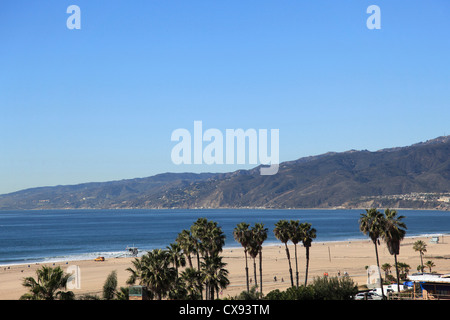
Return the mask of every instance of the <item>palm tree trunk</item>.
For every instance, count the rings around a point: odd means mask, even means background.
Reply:
[[[197,268],[200,272],[200,257],[199,252],[195,253],[197,254]]]
[[[288,259],[289,267],[290,276],[291,282],[291,286],[294,287],[293,275],[292,270],[291,264],[290,257],[289,249],[288,248],[287,243],[285,243],[286,253]]]
[[[190,268],[193,268],[191,256],[189,253],[187,256]]]
[[[254,262],[254,272],[255,286],[257,286],[257,271],[256,264],[256,260],[257,259],[253,258]]]
[[[305,281],[305,288],[307,285],[308,272],[309,266],[309,247],[306,247],[306,264]]]
[[[295,256],[296,272],[296,286],[299,287],[299,278],[298,265],[297,250],[297,246],[296,244],[294,245],[295,249]]]
[[[178,261],[175,257],[174,262],[174,267],[176,271],[176,278],[180,277],[179,276],[178,267]]]
[[[245,253],[245,257],[246,267],[245,266],[246,274],[246,278],[247,288],[247,292],[249,292],[249,278],[248,261],[247,250],[245,250],[244,253]]]
[[[259,253],[259,260],[260,276],[260,288],[261,298],[263,293],[262,290],[262,285],[263,287],[262,282],[262,250],[260,250]]]
[[[215,289],[214,291],[214,285],[211,285],[211,287],[210,300],[214,300],[214,293]]]
[[[421,264],[421,272],[423,273],[424,268],[423,261],[423,254],[424,253],[420,252]]]
[[[380,278],[380,283],[382,295],[382,298],[385,299],[383,284],[381,276],[379,261],[379,257],[377,248],[377,244],[378,243],[374,242],[376,255],[377,265]]]
[[[400,293],[399,286],[399,272],[397,262],[397,255],[395,254],[394,253],[395,263],[397,278],[397,285],[398,293]]]

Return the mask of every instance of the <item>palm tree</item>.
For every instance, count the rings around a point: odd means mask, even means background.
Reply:
[[[217,222],[209,221],[205,218],[199,218],[191,227],[192,236],[196,239],[197,251],[200,251],[201,255],[205,257],[211,256],[221,252],[225,241],[225,236],[221,228],[217,224]],[[198,263],[200,266],[200,259],[198,255]]]
[[[293,243],[294,244],[296,275],[296,286],[299,287],[299,278],[298,265],[297,248],[297,244],[302,240],[303,236],[303,230],[300,226],[300,223],[297,219],[296,221],[292,220],[290,222],[289,234],[289,238]]]
[[[142,271],[144,270],[145,256],[140,257],[142,258],[136,258],[133,260],[131,262],[133,266],[126,269],[126,271],[130,272],[131,274],[127,280],[126,283],[129,285],[135,284],[137,280],[139,284],[139,285],[143,285]]]
[[[312,227],[310,223],[304,223],[300,224],[300,228],[302,229],[301,235],[302,233],[302,243],[306,250],[306,266],[305,281],[305,285],[306,287],[307,283],[309,264],[310,256],[309,256],[311,244],[314,238],[315,240],[316,236],[316,229]]]
[[[127,287],[120,287],[118,292],[117,290],[116,292],[116,296],[117,300],[129,300],[129,288]]]
[[[250,256],[253,260],[254,272],[254,276],[255,286],[257,286],[257,273],[256,262],[256,258],[258,255],[259,251],[259,247],[257,243],[253,237],[252,237],[248,245],[248,252]]]
[[[289,269],[291,282],[291,286],[294,287],[294,284],[292,270],[289,250],[287,244],[287,243],[290,239],[290,235],[289,232],[290,228],[289,223],[287,220],[279,220],[275,225],[275,227],[273,231],[275,235],[275,237],[283,243],[285,244],[285,248],[288,261],[289,265]]]
[[[385,278],[387,278],[389,274],[390,270],[392,266],[388,263],[384,263],[381,267],[381,268],[385,273]]]
[[[192,236],[190,230],[182,230],[178,235],[176,239],[176,241],[183,251],[183,252],[187,259],[189,264],[189,267],[191,268],[193,267],[192,262],[191,254],[196,253],[195,248],[196,250],[195,240]]]
[[[206,299],[213,299],[214,290],[219,288],[215,285],[219,282],[220,286],[225,286],[228,279],[223,276],[224,272],[223,270],[217,273],[212,273],[211,268],[215,265],[215,261],[220,258],[219,254],[222,250],[225,243],[225,235],[222,230],[222,228],[218,226],[217,222],[209,221],[205,218],[199,218],[190,228],[192,236],[195,240],[195,245],[197,256],[198,270],[202,272],[202,277],[205,283]],[[221,280],[217,282],[212,281],[214,277]],[[203,261],[200,261],[200,254]]]
[[[229,284],[228,275],[228,271],[224,268],[227,264],[222,261],[222,256],[214,255],[205,257],[203,262],[201,263],[202,267],[202,275],[204,279],[206,286],[206,300],[214,300],[214,295],[215,291],[218,295],[219,289],[225,289]]]
[[[188,289],[187,291],[185,280],[180,277],[176,277],[176,278],[171,286],[167,295],[167,298],[171,300],[184,300],[188,298]]]
[[[249,243],[251,239],[251,233],[249,229],[249,224],[248,224],[244,222],[238,224],[235,228],[233,232],[234,239],[241,244],[241,245],[244,249],[245,261],[246,280],[247,288],[247,292],[249,292],[249,283],[248,262],[248,249]]]
[[[384,225],[384,219],[383,214],[374,208],[366,209],[366,213],[360,215],[359,225],[360,227],[360,231],[369,236],[373,243],[375,248],[377,266],[380,271],[379,255],[378,254],[377,243],[383,231]],[[383,286],[380,272],[380,284],[383,298],[385,297],[384,294]]]
[[[200,218],[195,222],[194,222],[190,229],[192,236],[194,240],[195,251],[197,256],[197,269],[200,270],[200,254],[205,251],[204,250],[202,246],[202,240],[205,239],[205,234],[207,227],[207,219],[205,218]]]
[[[202,295],[203,283],[202,285],[203,280],[200,271],[194,268],[188,267],[181,274],[181,279],[184,281],[186,290],[187,290],[187,297],[191,300],[197,300],[201,299]]]
[[[167,247],[169,258],[169,259],[173,264],[174,267],[176,271],[176,275],[178,278],[178,268],[180,267],[184,267],[186,264],[185,258],[182,252],[181,246],[177,243],[172,243]]]
[[[432,273],[431,268],[436,266],[435,265],[433,262],[434,261],[429,260],[431,261],[427,261],[425,265],[425,266],[429,268],[429,272],[431,273],[431,271]]]
[[[30,277],[26,277],[23,281],[23,286],[29,288],[29,293],[25,294],[20,297],[21,300],[53,300],[57,299],[64,300],[70,300],[74,299],[74,295],[72,291],[63,291],[66,287],[70,274],[65,274],[61,267],[52,268],[47,266],[42,266],[42,268],[37,270],[36,273],[37,279]]]
[[[423,258],[424,252],[428,251],[426,249],[427,246],[425,242],[421,240],[419,240],[415,242],[413,246],[414,251],[418,252],[420,253],[421,263],[421,272],[423,272],[424,265],[423,264]]]
[[[399,292],[399,271],[397,261],[397,256],[400,250],[400,243],[403,239],[406,233],[406,227],[405,223],[401,221],[405,216],[398,216],[396,210],[386,209],[384,213],[385,217],[385,223],[383,231],[382,236],[386,243],[389,251],[391,255],[394,255],[397,278],[397,282],[398,290]]]
[[[252,235],[258,249],[259,258],[260,284],[260,293],[262,296],[262,246],[263,242],[267,239],[268,228],[264,228],[264,224],[258,223],[256,223],[254,227],[252,229]]]
[[[140,285],[145,285],[152,294],[159,300],[166,296],[176,280],[176,272],[174,268],[170,266],[171,260],[168,251],[160,249],[154,249],[154,250],[141,257],[141,259],[136,258],[133,263],[135,269],[129,268],[126,270],[132,273],[127,282],[129,284],[133,284],[138,280]]]
[[[221,226],[218,226],[217,222],[211,221],[207,221],[206,231],[202,240],[203,247],[206,252],[206,256],[215,256],[222,252],[226,237],[222,230]]]
[[[399,273],[403,276],[400,278],[404,279],[406,278],[408,274],[411,267],[407,264],[402,262],[398,262],[398,265]]]

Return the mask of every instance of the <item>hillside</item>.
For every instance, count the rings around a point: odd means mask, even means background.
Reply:
[[[253,207],[276,208],[329,208],[342,207],[346,208],[375,206],[388,207],[425,208],[436,208],[446,210],[450,208],[448,198],[450,191],[450,135],[404,147],[399,147],[372,152],[365,150],[361,151],[333,152],[282,163],[277,174],[270,176],[261,176],[257,168],[221,174],[168,173],[146,178],[99,183],[91,183],[69,186],[34,188],[0,196],[0,209],[77,208],[224,208]]]

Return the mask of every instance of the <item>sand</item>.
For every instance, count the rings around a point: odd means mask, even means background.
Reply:
[[[323,276],[325,272],[330,276],[344,275],[345,271],[359,286],[367,284],[367,273],[366,266],[376,265],[375,253],[373,244],[369,239],[359,241],[329,242],[314,242],[310,250],[310,262],[308,278],[308,282],[312,281],[314,277]],[[78,296],[88,294],[101,296],[103,285],[107,277],[114,269],[117,273],[118,286],[127,286],[126,281],[130,274],[126,269],[133,266],[131,262],[134,258],[111,258],[104,261],[70,261],[45,264],[53,267],[60,266],[66,271],[69,266],[78,265],[81,275],[80,288],[71,290]],[[419,239],[424,241],[427,245],[427,251],[424,256],[424,263],[431,259],[434,263],[433,272],[442,273],[450,273],[450,237],[440,237],[439,243],[430,243],[431,237],[409,237],[402,241],[398,261],[410,265],[411,269],[410,273],[416,272],[420,259],[419,253],[413,250],[413,243]],[[267,293],[272,290],[277,289],[284,290],[290,286],[290,278],[284,243],[279,245],[263,246],[263,292]],[[35,271],[44,264],[25,264],[27,265],[0,266],[0,300],[15,300],[28,291],[22,286],[23,278],[31,276],[35,278]],[[220,297],[233,297],[246,289],[244,252],[242,248],[224,249],[222,254],[227,265],[230,283],[229,287],[221,293]],[[305,248],[298,244],[297,249],[299,261],[298,266],[299,270],[300,284],[304,284],[305,276]],[[379,249],[380,265],[387,263],[394,265],[394,257],[390,255],[385,244],[381,242]],[[294,245],[290,245],[291,261],[295,279]],[[249,274],[253,279],[253,260],[249,259]],[[259,283],[259,260],[257,262],[258,281]]]

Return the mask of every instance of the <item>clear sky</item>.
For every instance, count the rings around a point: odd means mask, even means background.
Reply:
[[[171,160],[171,151],[175,144],[169,139],[176,128],[185,128],[193,132],[193,121],[201,119],[204,129],[280,129],[280,161],[286,161],[327,152],[366,149],[373,151],[383,148],[408,145],[450,133],[450,1],[356,0],[227,0],[131,0],[96,1],[88,0],[2,0],[0,4],[0,194],[31,187],[144,177],[165,172],[224,172],[253,166],[223,165],[174,165]],[[381,10],[381,29],[369,30],[366,25],[368,5],[377,4]],[[69,30],[66,25],[68,7],[74,4],[81,8],[81,29]]]

